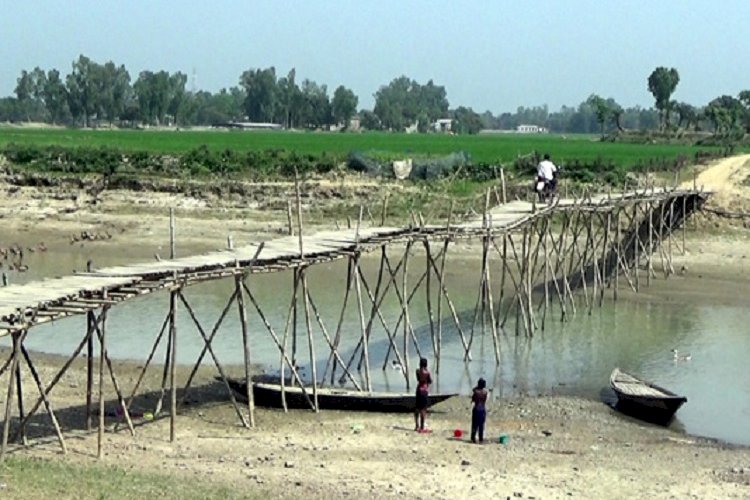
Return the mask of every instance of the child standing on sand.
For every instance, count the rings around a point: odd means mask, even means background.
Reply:
[[[419,367],[416,371],[417,386],[416,393],[416,400],[414,416],[415,418],[415,431],[421,432],[425,432],[425,420],[429,399],[429,388],[432,382],[432,378],[427,366],[427,359],[421,357]]]
[[[471,430],[471,442],[476,443],[477,433],[479,438],[479,443],[483,442],[485,422],[486,420],[486,403],[488,395],[488,392],[486,388],[486,382],[482,377],[478,381],[477,385],[473,390],[471,400],[473,404]]]

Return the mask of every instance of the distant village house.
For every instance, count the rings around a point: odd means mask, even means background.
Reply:
[[[547,133],[548,129],[547,128],[535,125],[529,125],[524,124],[516,126],[516,133]]]
[[[448,133],[452,131],[452,124],[453,120],[449,118],[442,119],[438,119],[433,123],[433,127],[436,132]]]

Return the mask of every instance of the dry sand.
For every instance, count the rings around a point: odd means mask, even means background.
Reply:
[[[450,438],[456,428],[466,431],[469,424],[469,397],[456,398],[435,407],[428,420],[432,434],[414,434],[411,416],[333,412],[256,410],[257,428],[242,429],[222,387],[212,382],[212,370],[205,369],[177,419],[177,440],[169,442],[169,417],[152,420],[136,417],[136,434],[133,438],[115,417],[109,417],[104,440],[104,463],[146,471],[155,471],[230,484],[240,490],[267,492],[271,498],[387,498],[399,496],[413,498],[750,498],[750,450],[647,425],[623,417],[601,402],[562,396],[490,400],[486,444],[480,446]],[[107,245],[137,241],[147,254],[164,244],[165,207],[179,206],[179,235],[189,240],[186,249],[215,248],[231,230],[237,240],[284,230],[282,215],[256,214],[263,222],[250,224],[243,216],[248,210],[215,205],[209,210],[201,201],[182,196],[112,192],[96,205],[81,203],[84,197],[56,199],[44,190],[0,186],[8,195],[0,200],[3,232],[29,241],[57,233],[60,246],[80,230],[113,234],[112,241],[89,243]],[[63,456],[44,412],[35,418],[28,447],[13,446],[12,453],[88,464],[96,460],[96,432],[84,430],[85,368],[81,359],[51,394],[65,431],[70,454]],[[703,273],[720,287],[748,270],[747,230],[740,224],[729,225],[710,216],[700,221],[710,229],[710,237],[690,237],[687,255],[675,255],[675,264],[682,273]],[[736,178],[748,175],[747,157],[719,161],[698,178],[720,194],[711,202],[735,211],[746,207],[750,196]],[[159,389],[160,369],[150,369],[137,410],[151,409]],[[115,369],[124,388],[132,387],[139,371],[138,363],[118,362]],[[56,357],[35,355],[43,380],[49,380],[63,361]],[[2,494],[19,495],[23,487],[10,480]],[[507,445],[496,442],[500,433],[510,436]],[[30,383],[24,390],[29,396],[37,393]],[[132,206],[153,207],[136,214]],[[736,291],[728,292],[727,299],[736,298]],[[185,367],[181,367],[180,380],[185,380]]]

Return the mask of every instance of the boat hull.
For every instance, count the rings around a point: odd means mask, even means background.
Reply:
[[[680,407],[685,403],[688,399],[661,387],[615,369],[610,378],[610,385],[617,397],[616,409],[631,416],[653,423],[664,425],[669,424]],[[622,382],[621,376],[627,377],[628,381]]]
[[[318,404],[320,409],[327,409],[353,411],[400,413],[404,412],[414,412],[416,399],[414,394],[387,393],[372,393],[326,388],[319,388],[318,393]],[[252,385],[255,406],[278,408],[283,407],[280,384],[256,383]],[[285,388],[285,397],[288,409],[310,409],[313,396],[312,388],[306,388],[307,397],[299,387],[290,386]],[[230,386],[241,401],[246,401],[246,385],[244,381],[228,379]],[[455,394],[431,394],[428,398],[428,407],[432,406],[457,395]]]

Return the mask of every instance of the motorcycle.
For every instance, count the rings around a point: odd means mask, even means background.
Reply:
[[[557,194],[557,181],[556,177],[551,180],[545,179],[541,177],[537,177],[534,187],[534,189],[538,197],[539,202],[543,203],[552,204]]]

